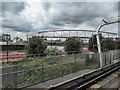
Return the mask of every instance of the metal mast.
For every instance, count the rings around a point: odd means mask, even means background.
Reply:
[[[104,19],[101,25],[98,26],[98,28],[97,28],[96,33],[97,33],[96,39],[97,38],[98,53],[100,54],[100,68],[102,68],[104,66],[102,64],[103,63],[102,50],[101,50],[101,41],[100,40],[99,32],[101,28],[106,25],[113,24],[113,23],[119,23],[120,22],[120,19],[119,18],[117,20],[105,21]],[[118,16],[119,17],[119,16]]]

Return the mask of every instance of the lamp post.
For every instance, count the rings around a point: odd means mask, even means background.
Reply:
[[[100,30],[103,26],[115,23],[119,23],[120,21],[118,18],[117,20],[113,20],[106,22],[104,19],[103,22],[101,25],[100,24],[96,31],[97,35],[96,37],[97,39],[98,52],[100,55],[100,68],[104,67],[103,66],[102,63],[103,59],[102,55],[101,44],[99,32]]]
[[[8,43],[9,37],[8,34],[6,39],[7,41],[7,64],[8,62],[8,58],[9,60],[8,55]]]
[[[8,39],[7,41],[7,64],[8,62]]]

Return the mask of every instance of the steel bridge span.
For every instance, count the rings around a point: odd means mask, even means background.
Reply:
[[[65,38],[74,37],[78,38],[89,39],[92,35],[96,34],[96,31],[94,30],[52,30],[50,31],[44,31],[38,32],[38,37],[43,38]],[[100,31],[100,32],[105,38],[109,38],[120,39],[117,37],[117,33],[108,32]]]

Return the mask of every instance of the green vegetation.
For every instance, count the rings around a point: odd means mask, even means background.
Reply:
[[[12,83],[10,86],[10,82],[6,82],[5,87],[19,87],[35,83],[42,82],[56,78],[62,76],[72,73],[73,73],[86,68],[87,67],[91,68],[92,66],[93,68],[93,62],[91,62],[89,66],[89,64],[86,65],[86,55],[84,54],[73,54],[75,55],[61,56],[56,56],[48,58],[38,57],[29,57],[28,60],[26,60],[22,62],[11,62],[12,65],[16,65],[11,67],[12,69],[13,67],[14,72],[18,71],[27,70],[22,72],[21,72],[15,75],[17,75],[17,86],[15,83],[11,82]],[[95,64],[97,65],[100,63]],[[94,68],[96,68],[95,66]]]
[[[98,51],[97,42],[96,35],[93,35],[89,40],[88,45],[88,49],[94,52],[97,52]],[[101,43],[103,40],[103,38],[101,34],[100,33],[100,37]]]
[[[53,47],[54,45],[57,46],[55,45],[59,46],[63,46],[64,45],[64,41],[63,43],[59,38],[58,40],[54,40],[51,42],[47,42],[48,45],[50,45],[52,44]],[[46,40],[48,39],[43,39]]]
[[[106,51],[117,49],[120,49],[120,40],[115,40],[112,38],[104,38],[100,33],[100,38],[102,50],[103,52]],[[88,45],[88,49],[94,51],[92,52],[97,52],[98,51],[97,42],[96,35],[93,35],[89,40]]]
[[[118,40],[116,40],[115,42],[116,46],[115,44],[116,47],[114,48],[119,49],[120,49],[120,39]]]
[[[69,52],[74,51],[80,52],[80,51],[82,47],[82,41],[80,39],[76,38],[72,37],[74,38],[68,38],[64,43],[64,47],[65,51]]]
[[[32,37],[29,41],[29,43],[25,48],[25,49],[28,55],[29,54],[39,54],[44,53],[45,49],[46,51],[47,45],[43,42],[45,41],[41,38],[36,37]]]
[[[103,41],[103,50],[106,51],[110,50],[114,50],[116,46],[115,42],[116,41],[112,39],[114,38],[105,38]]]
[[[56,47],[52,47],[51,49],[47,49],[46,52],[51,55],[58,55],[59,53],[58,48]]]

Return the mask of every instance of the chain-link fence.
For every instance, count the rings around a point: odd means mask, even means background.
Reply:
[[[40,57],[39,55],[31,56],[33,57],[28,56],[28,58],[24,58],[18,61],[8,62],[10,63],[4,62],[2,67],[2,73],[0,73],[1,76],[2,74],[2,78],[3,88],[18,88],[27,86],[35,84],[42,82],[43,82],[59,77],[73,73],[79,71],[86,69],[96,69],[100,67],[99,56],[99,54],[97,53],[85,54],[80,53],[76,54],[71,54],[63,56],[45,57]],[[105,52],[103,54],[103,64],[104,66],[111,63],[114,60],[120,58],[120,50],[113,50],[115,51]]]

